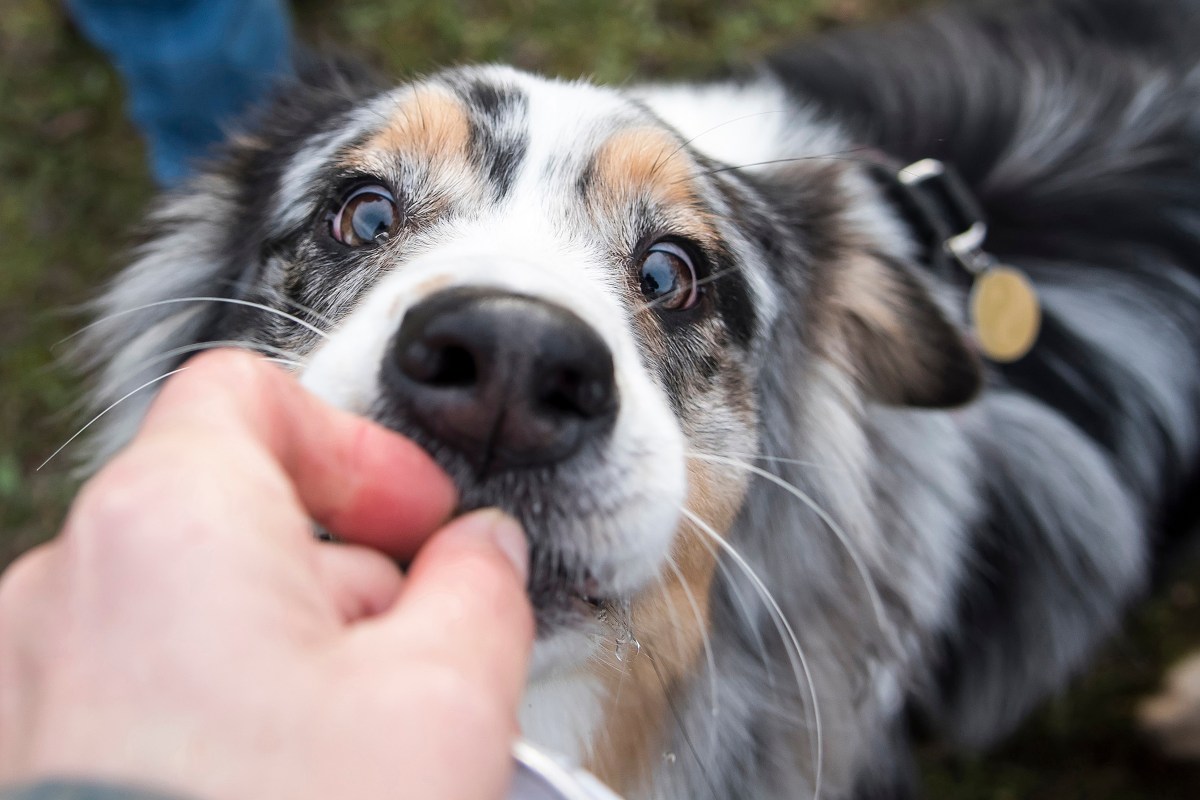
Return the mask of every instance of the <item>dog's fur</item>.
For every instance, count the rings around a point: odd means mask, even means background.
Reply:
[[[1077,670],[1147,583],[1158,554],[1195,521],[1200,428],[1200,3],[1171,0],[1060,0],[937,12],[885,30],[853,31],[808,43],[748,74],[703,85],[605,87],[545,80],[500,67],[456,69],[397,89],[383,89],[351,69],[316,68],[229,145],[226,156],[155,210],[152,238],[104,298],[86,348],[100,371],[96,401],[102,407],[179,363],[194,344],[232,340],[285,359],[316,393],[416,437],[459,482],[465,508],[497,503],[525,521],[535,553],[532,590],[542,628],[523,721],[528,736],[583,760],[629,797],[809,797],[841,798],[898,797],[911,787],[906,743],[912,720],[968,747],[991,743]],[[494,288],[570,309],[612,352],[620,407],[611,432],[550,467],[481,471],[412,420],[379,379],[381,361],[406,309],[450,287]],[[980,365],[962,319],[963,287],[923,265],[911,230],[864,165],[874,150],[905,161],[934,156],[958,167],[982,202],[991,225],[987,249],[1030,274],[1044,304],[1044,328],[1033,353],[1011,366]],[[685,243],[705,274],[699,305],[677,312],[643,304],[636,268],[647,244],[662,236]],[[351,249],[332,241],[329,221],[348,191],[365,181],[386,186],[399,198],[405,221],[386,242]],[[96,442],[100,460],[130,436],[153,391],[147,388],[114,408]],[[581,616],[575,584],[584,578],[603,603]],[[301,318],[307,325],[248,306],[176,297],[248,300]]]

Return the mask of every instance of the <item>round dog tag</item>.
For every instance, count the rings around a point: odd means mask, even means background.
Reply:
[[[983,353],[990,360],[1005,363],[1017,361],[1029,352],[1037,338],[1041,323],[1040,305],[1035,290],[1023,272],[1012,267],[998,266],[985,269],[976,279],[971,290],[970,305],[972,323]]]

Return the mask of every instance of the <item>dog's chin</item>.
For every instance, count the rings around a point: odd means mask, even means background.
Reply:
[[[482,471],[426,432],[406,423],[403,415],[377,413],[374,418],[420,444],[453,480],[459,492],[458,514],[484,508],[498,508],[516,519],[526,532],[530,554],[528,594],[535,613],[539,641],[569,630],[602,635],[627,613],[628,599],[654,580],[669,550],[678,517],[664,512],[660,505],[670,508],[675,499],[673,491],[647,494],[632,483],[619,479],[606,483],[600,476],[613,474],[603,446],[588,447],[563,462],[531,468]],[[656,507],[647,507],[652,497]]]

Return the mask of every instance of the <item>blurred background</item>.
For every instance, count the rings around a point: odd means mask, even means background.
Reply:
[[[70,448],[40,471],[34,469],[78,428],[81,379],[62,363],[62,341],[86,321],[79,308],[120,268],[136,224],[155,201],[142,141],[126,116],[121,83],[106,59],[86,43],[58,4],[44,0],[5,0],[0,19],[0,566],[57,529],[76,484]],[[928,0],[739,0],[718,4],[709,0],[502,0],[310,0],[293,4],[301,40],[364,60],[396,79],[458,62],[502,61],[545,73],[617,83],[639,78],[698,78],[829,26],[887,18],[926,4]],[[1161,592],[1135,613],[1128,628],[1066,696],[1052,703],[1003,747],[982,757],[959,757],[927,744],[920,754],[929,798],[960,800],[1193,800],[1200,795],[1200,768],[1161,759],[1135,732],[1131,711],[1139,698],[1157,689],[1165,666],[1200,644],[1200,567],[1169,568]]]

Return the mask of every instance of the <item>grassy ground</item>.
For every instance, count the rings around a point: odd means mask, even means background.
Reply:
[[[118,269],[128,230],[153,200],[140,143],[124,117],[119,83],[103,60],[78,39],[56,6],[41,0],[7,0],[0,21],[0,534],[0,564],[56,529],[74,485],[66,456],[38,473],[34,468],[71,433],[79,380],[56,362],[56,343],[81,324],[72,310]],[[815,27],[899,11],[923,0],[743,0],[719,5],[705,0],[582,0],[570,3],[545,0],[458,0],[434,4],[409,0],[311,0],[299,4],[298,17],[306,38],[330,43],[400,76],[456,62],[495,60],[562,75],[590,74],[603,81],[620,82],[635,76],[695,76],[723,64],[741,62]],[[1127,633],[1072,693],[1051,705],[1005,747],[981,759],[952,758],[931,747],[921,756],[931,797],[969,800],[1194,798],[1200,794],[1200,771],[1158,760],[1130,731],[1134,699],[1155,687],[1164,664],[1200,641],[1200,576],[1194,568],[1169,580],[1169,589],[1141,611]]]

